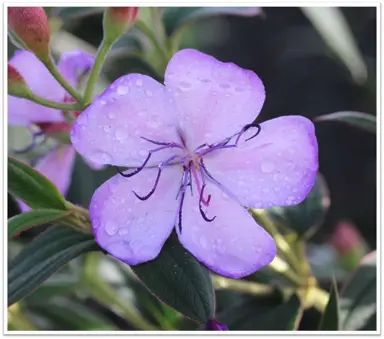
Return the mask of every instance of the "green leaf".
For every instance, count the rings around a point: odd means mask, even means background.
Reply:
[[[58,191],[54,184],[53,184],[41,174],[29,166],[21,162],[10,157],[8,157],[8,191],[14,196],[19,198],[32,208],[48,208],[64,210],[66,209],[65,204],[65,200]]]
[[[163,20],[167,33],[170,34],[174,31],[181,26],[190,24],[191,23],[204,18],[222,15],[230,15],[250,17],[260,15],[263,11],[258,7],[168,7],[164,8],[163,15]]]
[[[244,302],[228,308],[217,315],[217,319],[221,322],[227,325],[230,330],[249,330],[268,331],[266,330],[282,331],[295,330],[297,328],[302,316],[302,309],[300,301],[296,295],[292,295],[288,301],[282,303],[281,296],[268,297],[246,298]]]
[[[48,229],[43,233],[31,241],[10,263],[8,269],[8,305],[11,305],[32,292],[43,282],[53,274],[60,268],[71,260],[83,253],[99,249],[92,236],[80,233],[70,228],[59,226],[55,226]]]
[[[114,325],[101,314],[94,309],[95,308],[87,307],[81,303],[62,298],[56,298],[52,300],[42,303],[29,305],[30,311],[47,319],[53,324],[52,330],[92,331],[100,330],[101,331],[114,330],[118,330],[118,328]]]
[[[355,127],[358,127],[365,130],[369,132],[376,133],[377,129],[376,122],[376,117],[372,115],[365,113],[356,112],[350,111],[343,111],[339,112],[323,115],[316,118],[316,121],[320,122],[325,121],[334,121],[343,122]]]
[[[39,209],[37,210],[33,210],[19,214],[13,217],[8,220],[8,239],[31,227],[53,222],[68,215],[71,212],[67,211],[50,209]]]
[[[91,15],[100,14],[104,12],[105,8],[106,7],[56,7],[50,12],[49,16],[52,17],[59,17],[64,20],[66,21],[80,19],[84,18]]]
[[[317,175],[315,184],[308,196],[303,202],[295,206],[281,207],[275,207],[267,209],[267,213],[276,224],[283,228],[289,227],[303,237],[310,237],[323,222],[330,205],[330,197],[327,185],[322,175],[318,173]]]
[[[174,237],[170,237],[164,246],[160,254],[155,260],[139,265],[131,267],[134,272],[152,293],[165,303],[186,316],[198,322],[203,324],[214,315],[214,295],[212,283],[208,270],[199,264],[193,256],[182,247]]]
[[[349,279],[343,287],[340,294],[340,322],[342,330],[376,330],[377,296],[377,283],[376,250],[364,257],[357,269],[352,274]]]
[[[333,279],[332,284],[330,291],[330,297],[326,308],[321,320],[319,328],[320,331],[335,331],[339,330],[339,299],[336,281]]]

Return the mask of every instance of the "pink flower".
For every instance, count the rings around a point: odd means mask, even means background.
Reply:
[[[169,63],[165,73],[165,86],[145,75],[131,74],[119,78],[82,113],[71,131],[71,141],[79,153],[97,163],[132,168],[114,176],[96,190],[90,205],[90,216],[95,237],[99,245],[112,255],[130,265],[136,265],[156,258],[166,240],[175,228],[182,245],[210,269],[222,275],[238,278],[251,274],[272,261],[276,253],[275,243],[269,234],[255,222],[245,207],[266,208],[278,205],[292,205],[301,202],[313,187],[318,166],[318,149],[313,124],[306,118],[298,116],[281,117],[259,124],[251,123],[260,111],[265,99],[264,86],[255,73],[242,69],[231,63],[223,63],[198,51],[187,49],[176,53]]]
[[[25,151],[31,150],[35,145],[35,141],[36,137],[42,134],[48,135],[61,134],[68,134],[73,124],[66,121],[62,111],[42,106],[28,100],[15,97],[8,95],[8,123],[11,125],[24,125],[28,126],[34,124],[40,127],[40,131],[33,135],[33,142]],[[29,88],[36,94],[47,99],[58,102],[70,102],[74,101],[53,77],[45,67],[31,52],[25,51],[19,51],[8,61],[24,79]],[[62,194],[66,194],[69,186],[76,153],[70,143],[68,138],[68,144],[60,144],[45,156],[38,161],[35,167],[44,175],[54,183]],[[61,73],[72,86],[77,86],[79,77],[90,69],[94,60],[93,56],[81,51],[76,50],[62,55],[57,67]],[[30,210],[21,200],[19,203],[23,211]],[[78,112],[71,112],[76,116],[80,113]],[[100,168],[100,166],[95,164],[96,168]]]

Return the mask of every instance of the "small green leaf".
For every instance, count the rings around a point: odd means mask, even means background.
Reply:
[[[163,20],[167,33],[170,34],[181,26],[189,24],[198,20],[210,17],[222,15],[230,15],[250,17],[259,15],[263,12],[260,7],[166,7],[163,12]]]
[[[377,296],[376,251],[374,251],[364,257],[357,269],[352,274],[349,279],[343,287],[340,294],[340,322],[342,330],[376,330],[376,321],[375,321],[377,310]]]
[[[202,324],[214,316],[214,295],[212,283],[208,270],[197,262],[195,258],[180,245],[172,236],[165,244],[160,254],[155,260],[139,265],[130,267],[152,293],[165,303],[186,316]]]
[[[319,328],[320,331],[335,331],[339,330],[339,299],[337,287],[335,280],[333,280],[330,292],[330,297],[326,308],[321,320]]]
[[[275,223],[284,228],[288,227],[297,232],[301,237],[308,237],[313,234],[316,230],[323,222],[330,205],[330,197],[327,185],[322,175],[318,173],[317,175],[315,184],[311,191],[305,200],[298,205],[285,207],[274,207],[267,210],[268,215],[272,218]]]
[[[218,314],[217,319],[221,322],[226,324],[230,330],[237,330],[268,331],[266,330],[282,331],[295,330],[297,328],[302,316],[302,309],[300,301],[296,295],[292,295],[288,301],[282,302],[281,297],[279,296],[260,297],[246,298],[244,302],[228,308]]]
[[[372,115],[365,113],[356,112],[348,111],[339,112],[323,115],[316,118],[315,120],[319,122],[326,121],[337,121],[346,123],[352,126],[361,128],[369,132],[376,133],[377,129],[376,122],[376,117]]]
[[[58,210],[50,209],[39,209],[37,210],[33,210],[19,214],[13,217],[8,220],[8,238],[10,238],[29,228],[47,223],[50,223],[64,217],[70,213],[69,211]]]
[[[65,200],[58,191],[54,184],[53,184],[41,174],[29,166],[21,162],[10,157],[8,157],[8,191],[17,198],[19,198],[32,208],[48,208],[64,210],[66,209],[65,204]]]
[[[10,263],[8,269],[8,305],[11,305],[21,299],[28,295],[66,263],[83,253],[99,249],[92,236],[90,235],[77,232],[71,228],[59,226],[55,226],[50,228],[29,243]]]

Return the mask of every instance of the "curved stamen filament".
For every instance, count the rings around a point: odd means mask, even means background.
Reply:
[[[206,185],[204,183],[203,185],[200,194],[199,205],[199,209],[202,216],[204,220],[208,222],[213,222],[211,221],[215,220],[216,216],[215,216],[212,218],[208,218],[206,214],[205,213],[202,208],[202,204],[203,196]],[[209,194],[208,203],[209,201],[211,196]]]
[[[197,188],[197,191],[201,193],[201,188],[202,190],[200,183],[196,170],[196,168],[192,165],[190,165],[190,170],[191,170],[195,180]],[[209,204],[210,198],[210,195],[206,201],[203,196],[201,202],[206,206],[210,205]],[[203,186],[204,184],[205,186],[204,180],[204,176],[202,175]]]
[[[175,155],[171,157],[164,162],[160,164],[159,165],[158,173],[156,178],[154,186],[148,194],[144,196],[139,196],[134,190],[133,192],[137,198],[143,201],[148,199],[151,195],[152,196],[156,189],[163,169],[167,164],[176,158],[180,156],[179,155]]]

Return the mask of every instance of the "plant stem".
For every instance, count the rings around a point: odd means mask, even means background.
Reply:
[[[29,320],[22,311],[22,310],[19,303],[15,303],[8,308],[8,323],[9,329],[21,331],[32,331],[37,330],[33,323],[32,324]]]
[[[276,255],[274,259],[267,267],[288,280],[293,286],[298,287],[302,286],[302,280],[301,278],[296,272],[292,271],[288,264],[282,259],[278,256]]]
[[[43,106],[44,106],[64,111],[76,111],[82,109],[80,108],[82,107],[77,104],[67,104],[56,102],[51,101],[37,95],[33,94],[27,99]]]
[[[272,293],[275,289],[271,286],[242,280],[238,280],[226,278],[221,276],[213,275],[212,277],[215,290],[216,289],[229,289],[237,292],[241,292],[254,295],[263,295]]]
[[[52,75],[67,92],[74,98],[77,102],[82,103],[82,99],[81,95],[77,91],[77,90],[72,87],[61,74],[58,70],[56,66],[51,58],[48,59],[48,60],[44,62],[44,63],[46,67]]]
[[[284,237],[280,234],[274,223],[269,219],[264,210],[258,209],[250,209],[251,213],[254,217],[271,235],[274,239],[278,248],[284,256],[289,265],[298,273],[301,273],[301,266],[299,260],[293,251],[291,247]]]
[[[156,36],[150,27],[147,26],[146,23],[140,20],[137,20],[135,24],[135,28],[136,27],[140,30],[149,38],[157,52],[159,53],[163,60],[165,65],[169,62],[169,57],[167,51],[161,45]]]
[[[96,58],[89,77],[87,85],[85,90],[83,102],[84,102],[84,106],[88,105],[91,102],[94,89],[105,59],[113,43],[110,42],[105,40],[104,38],[98,50]]]

